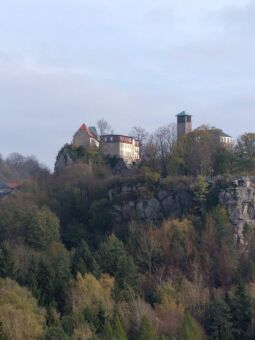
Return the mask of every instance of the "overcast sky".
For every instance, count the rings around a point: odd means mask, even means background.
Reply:
[[[115,132],[128,134],[133,125],[139,125],[152,132],[158,127],[175,121],[175,114],[185,109],[192,114],[194,126],[208,124],[219,127],[235,137],[244,132],[255,130],[255,1],[237,0],[34,0],[0,0],[0,151],[4,156],[15,151],[27,155],[33,155],[52,168],[57,153],[64,143],[70,142],[73,134],[83,122],[93,126],[102,116],[111,123]]]

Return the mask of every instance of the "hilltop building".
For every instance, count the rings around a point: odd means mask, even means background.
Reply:
[[[219,137],[220,139],[220,143],[226,146],[226,147],[230,147],[234,145],[235,141],[235,139],[229,135],[225,133],[222,130]]]
[[[192,132],[192,115],[191,115],[185,111],[183,111],[176,115],[177,117],[177,139],[178,139],[185,134]],[[230,147],[234,145],[234,138],[224,132],[220,129],[214,128],[210,128],[209,130],[214,133],[218,140],[221,144],[227,147]],[[204,129],[206,128],[202,127],[198,129]]]
[[[102,153],[106,156],[115,156],[119,157],[123,159],[127,165],[131,165],[133,163],[138,161],[140,157],[140,145],[139,141],[134,138],[129,136],[119,135],[109,134],[111,135],[104,135],[100,137],[98,136],[97,131],[95,127],[89,127],[88,128],[86,124],[82,124],[78,131],[74,134],[72,143],[76,148],[81,146],[86,148],[93,146],[98,148],[101,146]]]
[[[178,139],[183,135],[188,133],[192,131],[192,116],[185,111],[183,111],[176,115],[177,117],[177,137]]]
[[[99,138],[97,134],[97,131],[95,127],[87,127],[87,125],[86,124],[82,124],[78,131],[74,134],[72,144],[76,147],[81,147],[79,146],[86,147],[91,147],[89,146],[99,147]]]
[[[104,155],[116,156],[122,158],[125,162],[125,163],[129,165],[138,161],[139,161],[140,155],[140,145],[139,141],[132,137],[128,136],[110,134],[112,135],[105,135],[101,136],[101,140],[102,150]]]

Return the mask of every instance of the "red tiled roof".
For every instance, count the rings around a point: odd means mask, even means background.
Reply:
[[[94,132],[89,129],[86,124],[84,124],[84,123],[80,126],[79,131],[86,131],[91,138],[93,138],[97,139],[97,137],[94,133]]]
[[[15,189],[21,186],[21,183],[17,182],[13,182],[15,181],[11,182],[8,182],[6,183],[9,188],[11,189]]]
[[[79,129],[80,130],[87,130],[87,126],[83,123]]]

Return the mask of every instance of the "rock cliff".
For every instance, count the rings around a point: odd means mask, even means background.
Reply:
[[[198,202],[196,202],[196,195],[192,186],[192,179],[190,179],[173,186],[163,185],[161,181],[156,185],[151,186],[147,184],[136,183],[136,184],[128,183],[116,185],[108,191],[108,198],[112,201],[114,219],[118,223],[128,221],[132,218],[148,222],[157,223],[166,218],[179,218],[191,213],[196,213]],[[255,178],[240,177],[230,179],[222,185],[218,178],[208,182],[208,189],[206,200],[212,191],[217,187],[217,191],[216,204],[219,203],[225,206],[228,211],[230,220],[233,230],[233,234],[237,244],[242,244],[244,240],[244,232],[246,226],[250,226],[255,229]]]
[[[188,185],[183,185],[176,188],[168,188],[161,185],[160,183],[156,185],[145,185],[140,183],[132,184],[125,183],[125,184],[116,185],[107,192],[113,206],[113,212],[114,218],[117,223],[120,222],[128,221],[133,218],[143,221],[157,223],[166,218],[171,217],[175,218],[180,217],[188,213],[192,206],[193,202],[193,194]]]
[[[243,243],[243,237],[245,226],[250,226],[255,229],[255,177],[241,177],[233,179],[228,187],[220,191],[219,199],[220,203],[227,207],[233,229],[234,236],[237,243]]]
[[[54,170],[56,173],[61,171],[66,167],[72,165],[74,162],[70,156],[67,148],[65,147],[63,147],[59,152],[57,156],[55,164],[55,168]]]

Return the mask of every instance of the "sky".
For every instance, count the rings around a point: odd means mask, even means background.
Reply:
[[[13,152],[18,152],[26,156],[33,155],[52,169],[59,149],[66,143],[71,142],[72,136],[83,122],[93,126],[100,118],[105,118],[112,126],[115,133],[128,134],[133,126],[141,126],[150,132],[161,126],[174,122],[176,113],[185,110],[192,114],[194,127],[204,124],[215,126],[236,137],[245,132],[255,131],[255,1],[243,0],[69,0],[0,0],[0,152],[4,157]]]

